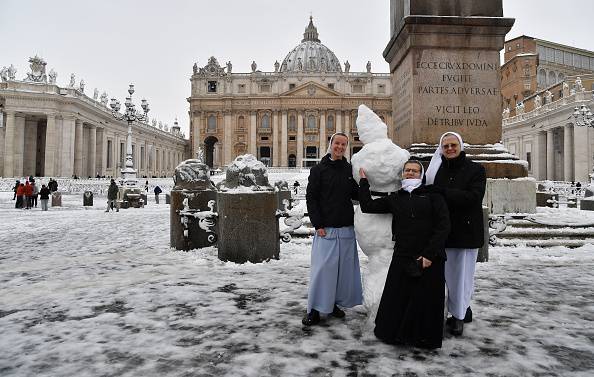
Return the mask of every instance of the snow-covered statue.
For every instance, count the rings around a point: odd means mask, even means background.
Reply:
[[[583,86],[581,78],[578,76],[575,81],[574,86],[575,92],[578,93],[582,92],[586,89]]]
[[[57,77],[57,73],[55,72],[53,68],[49,70],[50,71],[48,75],[49,79],[49,83],[52,84],[56,84]]]
[[[100,100],[101,104],[105,106],[107,106],[108,100],[108,96],[106,92],[104,91],[101,95]]]
[[[371,73],[371,67],[372,69],[371,63],[369,60],[366,65],[366,67],[367,73]]]
[[[99,95],[99,92],[97,88],[94,88],[93,97],[94,100],[96,101]]]
[[[350,64],[348,60],[344,63],[344,67],[345,67],[344,69],[345,73],[349,73],[350,71]]]
[[[79,85],[79,89],[81,93],[84,93],[85,87],[85,83],[83,79],[81,79]]]
[[[231,61],[229,61],[226,63],[227,73],[227,74],[231,74],[232,72],[232,65]]]
[[[251,66],[251,68],[252,72],[256,72],[257,66],[256,62],[254,61],[252,61]]]
[[[534,108],[540,108],[542,105],[542,101],[540,95],[537,94],[534,99]]]
[[[563,96],[564,97],[568,97],[570,95],[570,91],[569,86],[567,82],[563,82],[562,88]]]
[[[503,110],[502,114],[502,118],[504,119],[508,119],[510,115],[510,111],[509,107],[507,107]]]
[[[157,125],[157,121],[154,117],[151,122],[152,127],[153,127],[157,128],[158,124]]]
[[[524,104],[523,102],[519,102],[516,106],[516,115],[519,115],[524,114]]]
[[[220,182],[216,187],[223,192],[232,189],[237,189],[242,187],[249,188],[253,191],[274,191],[274,188],[269,184],[267,170],[265,165],[254,156],[250,154],[239,155],[227,168],[225,181]]]
[[[0,79],[5,82],[8,81],[8,68],[4,66],[0,71]]]
[[[75,86],[75,75],[76,74],[72,73],[70,78],[69,87],[70,88],[74,88]]]
[[[387,125],[370,109],[364,105],[360,105],[356,122],[360,140],[364,145],[361,150],[352,156],[353,177],[359,182],[360,178],[359,169],[363,168],[369,181],[372,194],[374,198],[398,191],[401,186],[401,172],[405,162],[410,158],[409,152],[394,144],[387,136]],[[368,270],[364,277],[364,303],[373,318],[379,304],[388,270],[394,250],[391,227],[392,219],[392,214],[364,214],[358,206],[355,210],[354,224],[357,240],[362,250],[368,256]]]
[[[277,61],[279,60],[275,61],[274,66],[274,71],[277,72],[279,71],[280,63]]]
[[[299,71],[303,70],[303,65],[301,57],[298,58],[297,68]]]
[[[11,64],[7,72],[8,76],[8,80],[13,81],[16,79],[16,75],[17,71],[15,67]],[[581,81],[580,82],[581,84]]]
[[[159,129],[163,129],[163,125],[162,121],[159,121],[158,123],[158,127]]]
[[[547,103],[548,104],[553,102],[553,95],[548,89],[545,93],[545,103]]]

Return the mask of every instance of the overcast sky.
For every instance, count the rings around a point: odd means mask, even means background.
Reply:
[[[101,1],[59,0],[0,0],[0,67],[12,64],[17,68],[17,79],[22,79],[29,71],[28,58],[37,54],[46,60],[48,73],[52,67],[58,74],[58,85],[67,86],[71,73],[75,73],[77,82],[82,78],[86,84],[85,94],[92,96],[94,87],[123,102],[129,82],[136,85],[135,101],[138,107],[143,96],[150,102],[150,115],[170,125],[177,116],[184,132],[188,135],[188,98],[193,62],[203,67],[210,56],[215,56],[222,65],[229,60],[233,63],[233,72],[249,72],[251,61],[255,60],[260,70],[272,71],[275,60],[281,62],[285,55],[301,41],[311,13],[322,42],[332,50],[342,62],[348,59],[351,64],[351,71],[364,71],[367,60],[371,60],[373,72],[388,72],[388,66],[381,55],[389,39],[389,0],[300,0],[228,0],[224,1],[180,0],[105,0]],[[504,14],[517,20],[507,39],[523,34],[594,51],[594,0],[504,0]]]

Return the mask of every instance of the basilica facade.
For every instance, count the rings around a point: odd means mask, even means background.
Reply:
[[[362,147],[357,134],[356,120],[358,105],[365,104],[376,112],[388,126],[389,137],[393,137],[392,104],[390,77],[389,73],[373,73],[369,61],[364,72],[351,72],[348,60],[343,65],[333,51],[321,43],[317,29],[311,17],[301,41],[283,59],[272,64],[273,70],[261,71],[254,60],[251,65],[251,73],[233,73],[231,61],[221,65],[215,57],[211,57],[203,68],[194,63],[191,79],[191,95],[188,99],[190,110],[190,141],[192,157],[203,151],[207,163],[212,167],[220,167],[229,164],[238,156],[247,153],[253,154],[268,166],[279,167],[293,167],[310,166],[326,154],[329,138],[334,132],[345,132],[351,141],[346,154],[348,158]]]
[[[92,96],[85,94],[84,81],[75,84],[73,74],[68,85],[57,85],[56,74],[53,70],[46,74],[45,61],[37,56],[29,60],[31,71],[24,79],[17,79],[15,69],[11,67],[0,70],[0,174],[4,177],[42,176],[51,177],[86,177],[107,176],[118,177],[123,168],[127,150],[126,141],[128,130],[127,122],[115,119],[109,106],[106,92],[100,97],[96,88]],[[138,176],[157,177],[172,176],[175,168],[188,154],[187,143],[177,124],[170,128],[154,121],[150,123],[136,122],[132,123],[132,159]]]

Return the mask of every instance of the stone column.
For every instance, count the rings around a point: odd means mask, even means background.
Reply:
[[[546,149],[546,133],[542,132],[538,132],[535,136],[534,148],[532,162],[532,176],[537,180],[542,180],[546,179],[546,160],[547,156]]]
[[[36,176],[37,143],[37,120],[26,120],[24,130],[24,142],[23,165],[23,175],[26,176],[32,175]]]
[[[24,152],[25,141],[24,137],[25,131],[25,117],[20,115],[16,115],[15,118],[14,148],[14,175],[18,177],[22,177],[25,173],[23,170],[24,155],[25,151]]]
[[[7,112],[7,116],[4,143],[5,141],[4,152],[4,166],[3,177],[14,177],[14,143],[16,122],[15,119],[15,113],[11,111]]]
[[[72,116],[64,116],[62,123],[62,138],[61,159],[60,169],[55,173],[59,176],[64,177],[70,177],[74,174],[75,156],[75,136],[76,119]],[[81,132],[82,130],[82,122],[81,124]]]
[[[83,125],[82,120],[76,118],[75,123],[75,139],[74,162],[74,174],[80,177],[83,175]]]
[[[45,147],[44,168],[43,175],[47,177],[51,177],[56,175],[55,166],[55,160],[57,156],[56,151],[56,123],[55,114],[47,114],[46,138]]]
[[[257,125],[256,112],[251,112],[250,117],[249,134],[249,138],[248,153],[249,153],[257,157],[257,135],[256,131]]]
[[[568,182],[575,180],[572,167],[574,163],[573,158],[574,154],[573,153],[573,127],[570,125],[565,125],[564,130],[564,180]]]
[[[89,160],[88,167],[88,175],[95,177],[97,173],[96,161],[97,147],[96,148],[97,140],[97,128],[95,125],[91,125],[89,132],[89,143],[88,162]]]
[[[303,150],[304,135],[303,124],[303,111],[299,110],[297,117],[297,146],[296,165],[298,168],[302,168]]]
[[[278,145],[279,133],[279,123],[278,125],[279,112],[275,110],[272,116],[272,134],[273,132],[272,139],[272,166],[277,167],[279,166],[279,149]]]
[[[351,151],[353,139],[351,135],[351,112],[346,110],[345,115],[345,130],[344,132],[347,136],[349,140],[349,143],[345,152],[345,157],[350,160]]]
[[[548,129],[546,134],[547,144],[547,161],[546,159],[547,166],[547,170],[546,180],[555,180],[554,173],[555,169],[554,164],[554,145],[553,140],[554,134],[553,129]]]
[[[338,132],[342,132],[342,111],[338,110],[335,115],[335,133]]]
[[[223,149],[224,155],[223,164],[227,165],[231,163],[233,159],[232,157],[233,145],[232,132],[233,134],[232,119],[232,115],[231,111],[224,111],[224,138]]]
[[[102,176],[106,174],[105,172],[107,160],[106,161],[107,149],[107,145],[105,129],[103,128],[97,128],[96,135],[97,140],[96,145],[96,151],[98,152],[96,156],[96,168],[100,175]]]
[[[5,147],[5,133],[6,127],[4,121],[4,115],[1,110],[0,113],[0,176],[3,176],[4,166],[4,159],[5,155],[4,151]]]
[[[574,180],[582,182],[589,182],[590,167],[592,162],[592,156],[589,151],[589,127],[575,127],[573,131],[574,145]]]
[[[282,123],[281,130],[281,166],[286,167],[288,166],[288,114],[287,110],[282,110],[281,123]]]
[[[322,110],[320,113],[320,119],[319,140],[319,145],[318,158],[322,158],[326,153],[326,119],[327,115],[326,111]]]

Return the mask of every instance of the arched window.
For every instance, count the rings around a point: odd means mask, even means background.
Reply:
[[[332,131],[334,130],[334,117],[333,115],[329,115],[327,118],[327,126],[326,124],[327,130]]]
[[[209,131],[216,132],[217,126],[217,121],[215,116],[213,115],[209,115],[207,123],[207,131]]]
[[[554,85],[557,81],[556,73],[554,71],[550,71],[548,77],[548,85]]]
[[[245,129],[245,120],[244,116],[239,116],[238,121],[238,128],[241,129]]]
[[[270,118],[268,114],[266,114],[262,117],[261,122],[261,127],[264,128],[270,128]]]
[[[291,115],[289,118],[289,122],[288,127],[289,131],[296,131],[296,120],[294,115]]]
[[[308,117],[307,128],[310,129],[316,129],[316,119],[314,115],[309,115]]]

